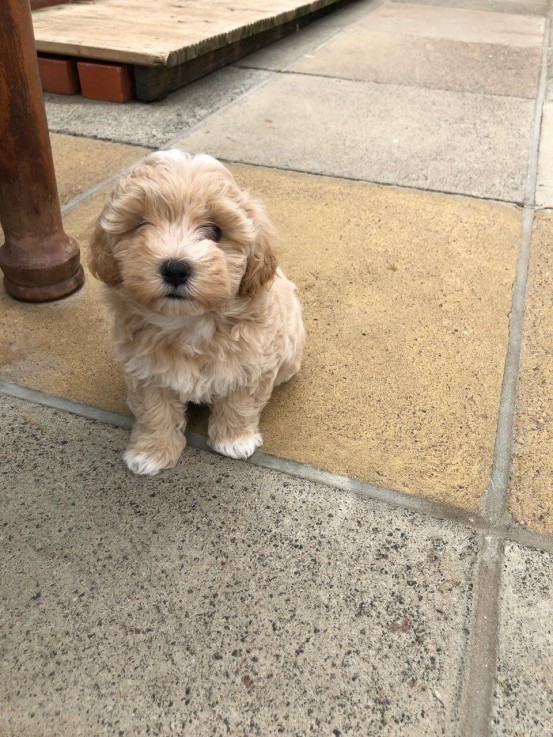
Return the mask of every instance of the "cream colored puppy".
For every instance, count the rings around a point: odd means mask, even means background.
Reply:
[[[89,265],[93,274],[107,285],[108,302],[114,318],[113,339],[116,356],[124,369],[128,390],[128,403],[136,419],[124,459],[134,473],[153,475],[176,464],[185,445],[185,411],[187,402],[212,404],[208,435],[212,449],[231,458],[248,458],[262,443],[258,420],[274,386],[291,378],[300,368],[305,333],[295,287],[277,267],[273,229],[262,205],[239,188],[230,172],[218,161],[206,155],[193,156],[174,150],[152,154],[120,180],[97,223],[90,247]]]

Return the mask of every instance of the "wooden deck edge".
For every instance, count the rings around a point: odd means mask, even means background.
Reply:
[[[134,65],[136,95],[139,100],[149,102],[160,99],[183,86],[264,47],[299,30],[314,21],[355,0],[323,0],[317,9],[299,16],[261,32],[248,35],[238,40],[172,66],[150,66]]]
[[[189,47],[170,53],[164,63],[168,67],[176,66],[180,64],[205,55],[211,52],[215,52],[227,46],[246,41],[251,37],[276,31],[281,27],[308,17],[314,19],[331,12],[342,4],[339,0],[312,0],[292,10],[286,11],[269,18],[265,18],[248,25],[240,27],[232,31],[212,37]]]
[[[31,10],[37,10],[43,8],[50,7],[54,5],[65,4],[71,0],[30,0]]]
[[[276,30],[282,26],[306,17],[313,19],[320,17],[344,4],[341,0],[310,0],[291,10],[281,12],[275,16],[258,20],[225,33],[210,37],[190,46],[164,54],[141,54],[134,51],[118,50],[102,48],[100,44],[61,42],[50,39],[41,38],[40,29],[35,28],[35,41],[37,51],[51,54],[72,56],[84,59],[132,64],[139,66],[166,67],[175,67],[186,62],[242,41],[246,41],[250,37]]]

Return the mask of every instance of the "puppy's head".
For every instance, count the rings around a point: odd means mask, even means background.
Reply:
[[[120,180],[96,224],[89,251],[89,265],[94,276],[147,309],[165,315],[194,314],[214,310],[237,298],[254,298],[274,276],[277,264],[273,243],[273,230],[262,205],[239,188],[230,172],[219,162],[206,155],[192,156],[179,151],[166,151],[152,154]]]

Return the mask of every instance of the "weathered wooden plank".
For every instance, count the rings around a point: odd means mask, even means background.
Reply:
[[[97,0],[93,2],[65,4],[43,9],[32,14],[38,51],[102,60],[122,62],[143,66],[174,66],[300,18],[304,16],[338,4],[335,0],[211,0]]]

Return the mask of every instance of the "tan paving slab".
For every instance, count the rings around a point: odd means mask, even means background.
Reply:
[[[552,286],[553,270],[553,255],[551,247],[553,240],[553,214],[542,212],[536,214],[533,237],[527,295],[521,368],[519,382],[517,406],[516,435],[511,481],[510,510],[516,520],[539,531],[553,533],[553,362],[552,358],[553,336],[553,290]]]
[[[147,149],[116,143],[112,143],[60,134],[51,134],[51,142],[60,199],[62,205],[106,178],[119,171],[145,154]]]
[[[277,78],[206,121],[180,143],[180,147],[193,152],[207,151],[226,160],[328,175],[520,202],[524,196],[534,105],[533,100],[384,84],[289,73]]]
[[[531,98],[536,96],[541,64],[541,49],[537,47],[517,47],[495,44],[469,43],[438,38],[428,38],[355,29],[343,33],[327,44],[301,59],[291,67],[294,71],[389,84],[401,84],[466,92],[475,92]]]
[[[304,369],[294,381],[279,388],[263,416],[264,450],[270,453],[476,510],[490,476],[520,220],[519,210],[511,206],[244,166],[232,166],[240,182],[266,201],[283,237],[282,262],[288,273],[300,286],[308,337]],[[2,378],[116,411],[124,411],[124,383],[111,357],[107,320],[99,303],[99,286],[90,278],[84,290],[66,301],[41,307],[17,303],[4,296],[0,313]],[[72,210],[66,219],[68,231],[81,238],[92,215],[100,210],[102,194]]]
[[[522,17],[518,15],[503,14],[455,7],[445,7],[409,4],[386,4],[360,21],[358,26],[374,31],[415,35],[432,38],[447,38],[459,41],[502,44],[517,46],[538,46],[542,44],[545,27],[545,19],[537,17]]]

